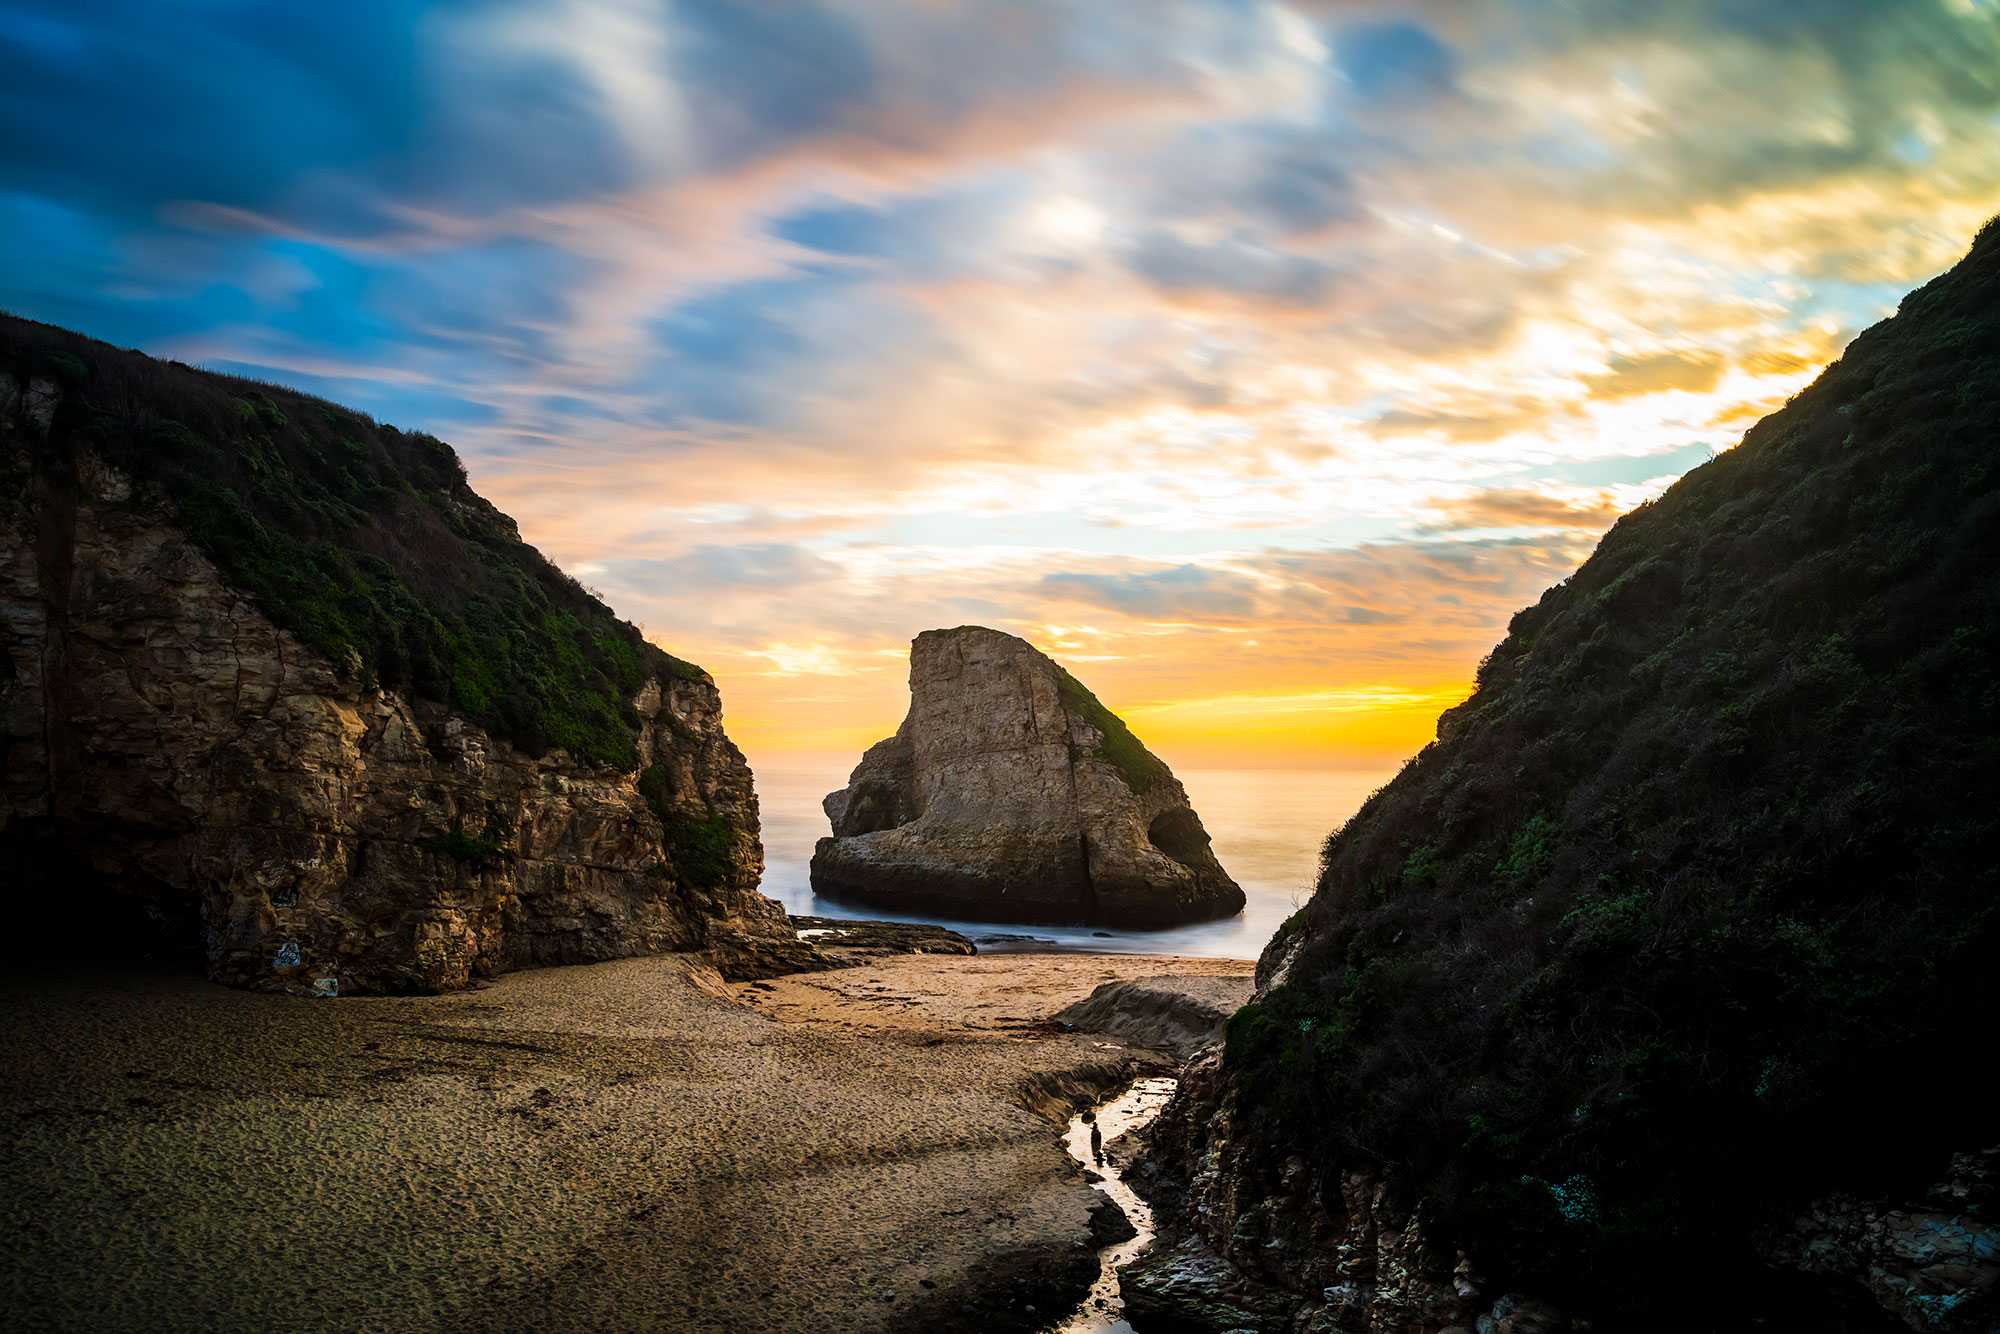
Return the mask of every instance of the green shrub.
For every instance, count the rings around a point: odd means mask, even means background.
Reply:
[[[293,391],[147,358],[26,321],[0,321],[0,364],[18,376],[53,372],[68,388],[58,425],[89,431],[110,461],[142,482],[133,503],[165,505],[171,519],[272,619],[350,678],[446,705],[534,756],[560,746],[581,763],[634,768],[638,719],[628,702],[648,678],[706,680],[700,669],[664,653],[520,539],[514,523],[468,487],[462,464],[448,445],[423,433],[405,432]]]
[[[479,867],[491,866],[512,858],[513,853],[501,840],[488,836],[471,836],[457,829],[445,833],[416,839],[417,846],[432,854]]]
[[[695,888],[711,888],[721,883],[729,873],[734,830],[722,816],[695,816],[680,812],[671,812],[663,822],[663,851],[679,882]]]
[[[681,883],[696,888],[711,888],[723,882],[730,870],[735,834],[727,820],[718,815],[696,815],[676,808],[671,801],[669,769],[658,762],[643,769],[637,778],[637,789],[662,826],[662,865]]]

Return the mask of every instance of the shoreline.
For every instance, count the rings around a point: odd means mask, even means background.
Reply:
[[[731,985],[685,955],[510,973],[476,990],[435,997],[310,1000],[229,990],[182,969],[153,965],[19,968],[0,983],[0,1012],[13,1048],[0,1110],[5,1136],[6,1324],[21,1329],[685,1330],[1026,1330],[1064,1313],[1046,1307],[1080,1270],[1079,1296],[1096,1274],[1092,1191],[1060,1144],[1068,1111],[1178,1062],[1110,1035],[1065,1031],[1052,1016],[1106,981],[1183,978],[1194,988],[1248,990],[1250,962],[1153,955],[864,956],[853,968]]]

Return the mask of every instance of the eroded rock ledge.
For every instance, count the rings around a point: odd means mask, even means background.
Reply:
[[[973,920],[1157,928],[1235,914],[1245,896],[1217,862],[1202,824],[1175,777],[1075,678],[1024,640],[987,628],[925,631],[911,646],[911,708],[897,734],[867,751],[845,788],[824,801],[833,833],[819,842],[810,868],[815,892],[839,899]]]
[[[976,945],[962,934],[934,925],[858,920],[794,915],[789,920],[801,937],[830,957],[858,963],[863,959],[900,954],[937,954],[975,956],[979,952]]]
[[[1106,1034],[1130,1043],[1167,1050],[1184,1060],[1203,1048],[1221,1040],[1229,1015],[1247,1001],[1252,989],[1250,979],[1165,975],[1156,977],[1113,981],[1100,984],[1090,996],[1059,1011],[1053,1018],[1080,1031]]]

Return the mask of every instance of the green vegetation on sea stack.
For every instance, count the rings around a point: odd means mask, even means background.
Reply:
[[[1147,792],[1168,773],[1167,766],[1149,751],[1123,721],[1102,704],[1094,694],[1058,663],[1054,665],[1064,706],[1097,729],[1103,737],[1097,748],[1098,755],[1116,768],[1128,789],[1136,794]]]
[[[579,762],[636,769],[638,719],[629,702],[648,678],[707,679],[699,669],[660,650],[522,540],[513,522],[472,490],[452,448],[427,434],[403,431],[300,393],[125,352],[49,326],[0,319],[0,367],[22,383],[45,376],[63,388],[56,428],[84,432],[105,458],[170,507],[169,516],[277,623],[352,677],[453,708],[532,755],[563,747]]]
[[[1441,719],[1438,738],[1327,843],[1318,893],[1265,953],[1285,980],[1231,1021],[1226,1059],[1268,1152],[1393,1166],[1392,1178],[1505,1290],[1522,1287],[1633,1329],[1672,1321],[1673,1292],[1721,1308],[1733,1276],[1752,1272],[1751,1238],[1808,1197],[1834,1189],[1922,1192],[1954,1152],[1993,1142],[1988,1023],[2000,1000],[2000,462],[2000,223],[1994,223],[1957,268],[1918,291],[1744,441],[1619,522],[1580,571],[1520,614],[1480,670],[1475,695]]]

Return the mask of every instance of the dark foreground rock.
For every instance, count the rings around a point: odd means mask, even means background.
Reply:
[[[1870,1302],[1905,1327],[1923,1330],[1971,1330],[2000,1328],[1991,1298],[2000,1291],[2000,1220],[1993,1211],[2000,1188],[2000,1145],[1954,1155],[1943,1178],[1917,1199],[1869,1199],[1841,1193],[1819,1199],[1767,1231],[1759,1249],[1764,1260],[1831,1281],[1850,1294],[1850,1308],[1858,1310]]]
[[[703,951],[733,979],[825,965],[757,888],[763,859],[751,771],[723,729],[719,694],[709,675],[660,651],[521,541],[511,521],[470,490],[450,448],[304,396],[156,361],[50,328],[0,316],[0,887],[17,942],[100,957],[136,947],[200,953],[215,981],[309,995],[447,991],[509,969],[672,951]]]
[[[1120,1294],[1124,1300],[1128,1322],[1146,1334],[1215,1334],[1219,1331],[1245,1331],[1249,1334],[1288,1334],[1301,1304],[1300,1295],[1248,1279],[1195,1236],[1183,1235],[1174,1244],[1156,1243],[1120,1273]]]
[[[810,866],[814,891],[832,898],[983,921],[1160,928],[1235,914],[1244,905],[1244,894],[1221,867],[1179,781],[1086,688],[1026,641],[983,627],[924,632],[911,646],[911,709],[896,735],[868,750],[845,788],[824,802],[834,834],[820,841]]]
[[[937,925],[871,921],[794,915],[789,919],[793,927],[816,948],[834,955],[940,954],[973,956],[979,954],[976,945],[961,934]]]

